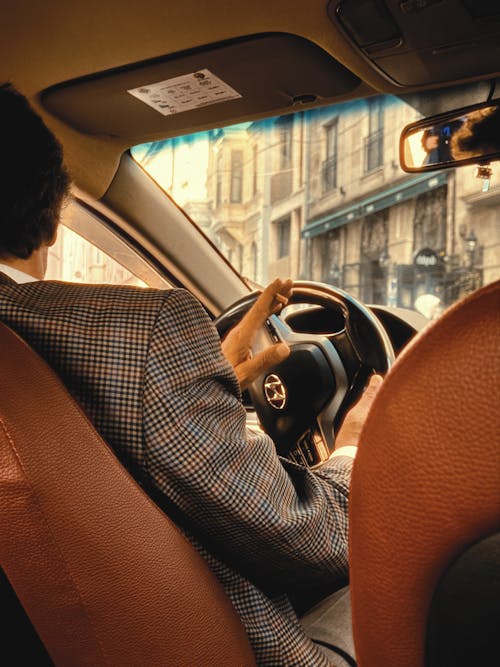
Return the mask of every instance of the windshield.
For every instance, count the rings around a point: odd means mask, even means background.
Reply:
[[[416,109],[397,98],[381,95],[364,100],[326,107],[134,147],[131,154],[201,228],[232,264],[250,283],[264,284],[276,276],[319,281],[340,287],[364,302],[415,309],[432,319],[451,303],[484,284],[500,278],[500,229],[499,225],[500,177],[497,163],[493,164],[492,185],[485,193],[473,166],[412,175],[403,172],[399,165],[399,136],[404,125],[421,117]]]

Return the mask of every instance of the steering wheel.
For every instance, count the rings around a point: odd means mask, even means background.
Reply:
[[[288,304],[306,304],[314,306],[317,311],[324,309],[340,322],[335,332],[316,333],[296,332],[282,316],[272,315],[258,332],[253,348],[254,354],[277,342],[287,342],[291,351],[288,358],[256,379],[248,389],[251,400],[262,426],[275,442],[278,453],[304,465],[314,467],[328,458],[333,450],[335,434],[347,410],[358,397],[372,372],[385,373],[391,366],[395,357],[393,347],[383,326],[376,316],[362,303],[339,288],[317,282],[299,281],[293,283],[293,292]],[[221,338],[242,318],[261,293],[257,291],[247,295],[233,304],[216,319],[215,323]],[[294,314],[286,318],[292,322]]]

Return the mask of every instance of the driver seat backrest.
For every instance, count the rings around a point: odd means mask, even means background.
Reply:
[[[498,636],[491,630],[500,617],[500,551],[497,533],[500,529],[500,368],[500,281],[476,292],[454,306],[410,344],[395,363],[374,402],[360,437],[361,445],[353,470],[350,501],[350,552],[354,637],[359,667],[407,667],[500,664]],[[479,614],[482,619],[468,638],[463,631]],[[489,586],[496,586],[496,594],[477,597]]]
[[[115,666],[119,667],[199,665],[217,667],[224,665],[252,666],[256,664],[243,625],[218,581],[203,560],[168,517],[159,510],[124,469],[53,372],[17,335],[0,323],[0,371],[2,387],[0,397],[0,565],[56,666],[86,667]]]

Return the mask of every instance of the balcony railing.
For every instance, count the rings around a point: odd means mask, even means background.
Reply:
[[[323,194],[327,192],[336,188],[337,184],[337,160],[336,156],[331,156],[322,162],[322,190]]]
[[[365,137],[364,142],[365,168],[365,173],[373,170],[383,165],[384,160],[383,157],[383,129],[381,129]]]

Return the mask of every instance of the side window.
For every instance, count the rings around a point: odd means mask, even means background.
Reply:
[[[71,201],[63,210],[62,223],[59,228],[56,242],[49,250],[45,279],[92,284],[131,285],[141,287],[155,287],[166,288],[170,287],[169,283],[153,269],[137,251],[104,225],[98,217],[75,201]]]
[[[49,250],[46,279],[53,280],[98,284],[131,285],[147,287],[146,283],[132,274],[115,260],[84,238],[63,224],[59,228],[57,241]]]

